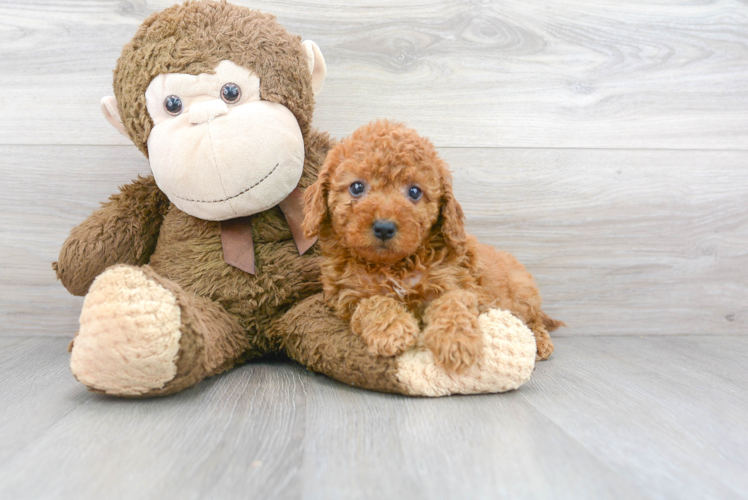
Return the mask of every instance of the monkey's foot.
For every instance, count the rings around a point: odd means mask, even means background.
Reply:
[[[482,337],[482,352],[472,365],[464,369],[461,373],[446,370],[429,348],[418,348],[407,351],[397,358],[397,380],[405,389],[406,394],[425,396],[442,396],[452,394],[497,393],[516,389],[529,380],[535,365],[536,343],[531,330],[520,320],[508,311],[492,309],[478,317],[480,333]]]
[[[162,389],[177,376],[177,358],[179,353],[181,333],[181,313],[175,295],[146,274],[141,268],[126,266],[115,266],[102,273],[93,283],[85,299],[80,318],[80,329],[72,345],[71,370],[78,380],[93,390],[119,396],[139,396]]]

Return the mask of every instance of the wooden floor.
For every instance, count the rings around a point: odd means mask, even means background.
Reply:
[[[0,500],[33,499],[427,498],[714,499],[748,498],[748,191],[748,5],[742,0],[605,1],[592,0],[493,1],[235,0],[275,14],[290,31],[320,44],[329,74],[315,111],[314,125],[340,138],[378,116],[403,121],[431,139],[455,173],[455,192],[466,213],[469,230],[485,242],[514,253],[538,279],[548,313],[570,324],[556,335],[557,351],[519,391],[503,395],[417,399],[363,392],[282,362],[252,363],[170,398],[143,401],[111,399],[87,392],[70,375],[66,346],[76,330],[82,299],[68,295],[50,269],[68,232],[120,186],[149,171],[148,160],[102,119],[98,100],[112,93],[112,70],[122,47],[148,15],[171,4],[171,0],[0,0]]]
[[[553,498],[586,499],[746,499],[748,488],[748,400],[747,337],[739,336],[617,337],[562,338],[553,359],[539,365],[529,384],[509,394],[420,399],[364,392],[283,362],[252,363],[172,397],[152,400],[120,400],[88,392],[70,376],[64,338],[0,337],[0,444],[0,499],[166,499],[299,498],[320,499]]]

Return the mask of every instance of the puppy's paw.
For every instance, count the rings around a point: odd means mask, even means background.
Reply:
[[[537,351],[536,357],[536,361],[545,360],[549,358],[554,351],[554,346],[552,341],[548,332],[543,330],[539,332],[534,332],[536,341]]]
[[[462,373],[474,365],[482,353],[483,345],[477,318],[455,318],[451,318],[445,321],[432,321],[424,331],[424,342],[434,355],[436,363],[448,371],[456,373]]]
[[[406,350],[414,344],[420,331],[419,325],[413,316],[408,313],[401,313],[385,321],[374,321],[368,325],[363,325],[361,336],[367,345],[371,353],[382,356],[394,356]]]
[[[473,366],[482,353],[482,342],[480,337],[475,335],[471,332],[466,332],[461,334],[455,335],[451,340],[432,343],[428,346],[434,355],[436,362],[446,370],[456,373],[462,373]]]

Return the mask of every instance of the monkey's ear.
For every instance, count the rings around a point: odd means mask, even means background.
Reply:
[[[124,136],[129,138],[129,137],[122,123],[116,99],[114,96],[106,96],[101,99],[100,105],[102,113],[108,122],[112,125]]]
[[[326,74],[326,66],[324,58],[317,44],[310,40],[302,42],[302,48],[308,65],[309,71],[312,76],[312,87],[315,95],[319,93],[323,86]]]

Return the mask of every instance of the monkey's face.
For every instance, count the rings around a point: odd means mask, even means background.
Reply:
[[[196,217],[208,220],[224,220],[254,214],[277,205],[295,188],[301,176],[304,162],[304,142],[297,120],[291,111],[283,105],[260,100],[260,79],[249,70],[225,59],[215,69],[214,74],[161,74],[152,80],[145,93],[147,109],[154,123],[147,142],[151,167],[158,186],[180,210]]]

